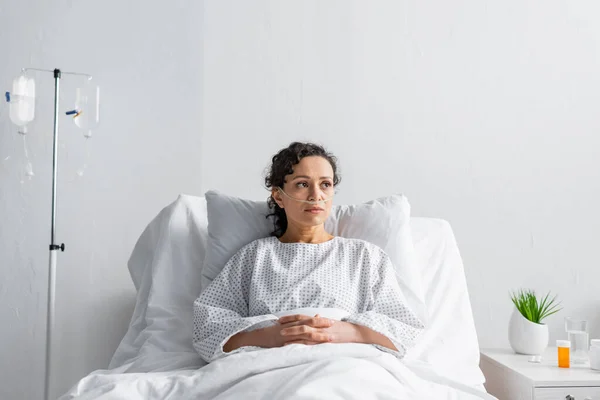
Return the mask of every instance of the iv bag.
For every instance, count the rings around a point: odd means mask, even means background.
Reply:
[[[35,109],[35,83],[34,79],[23,74],[22,74],[13,80],[12,92],[10,92],[10,120],[16,125],[20,127],[24,127],[34,119]],[[24,133],[24,129],[20,130]]]
[[[77,126],[85,131],[83,136],[91,137],[92,131],[98,127],[100,116],[100,91],[99,86],[94,84],[89,79],[85,84],[77,88],[76,93],[76,98],[75,109],[77,113],[74,118],[74,121]]]

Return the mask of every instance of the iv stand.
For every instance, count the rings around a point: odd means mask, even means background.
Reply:
[[[58,135],[59,97],[60,81],[62,74],[87,76],[90,80],[92,75],[72,72],[63,72],[59,69],[49,70],[33,68],[24,68],[23,72],[30,70],[46,72],[53,72],[55,84],[54,95],[54,117],[53,140],[53,157],[52,182],[51,235],[49,249],[49,264],[48,287],[47,314],[45,368],[44,395],[44,400],[50,400],[51,367],[52,355],[52,334],[54,326],[55,313],[55,294],[57,258],[58,250],[64,251],[65,247],[64,243],[55,244],[56,228],[56,206],[57,188],[58,156]]]
[[[54,118],[53,141],[52,197],[51,228],[51,236],[49,248],[50,254],[49,265],[48,288],[47,313],[46,344],[44,399],[50,400],[50,379],[52,348],[52,333],[54,325],[55,297],[56,274],[57,254],[59,249],[64,252],[65,246],[63,242],[60,246],[55,244],[56,222],[56,190],[58,163],[58,125],[59,103],[59,88],[61,76],[61,71],[58,69],[53,70],[55,83],[54,98]]]

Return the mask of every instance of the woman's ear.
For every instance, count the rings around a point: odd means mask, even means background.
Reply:
[[[272,189],[272,193],[271,195],[279,207],[283,209],[284,208],[283,201],[280,191],[279,192],[278,188],[274,188]]]

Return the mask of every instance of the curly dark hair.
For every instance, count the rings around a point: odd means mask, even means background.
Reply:
[[[285,176],[293,173],[293,166],[299,163],[302,158],[310,156],[318,156],[327,160],[330,164],[333,170],[333,184],[335,188],[341,181],[341,177],[338,172],[337,159],[333,154],[328,152],[324,147],[313,143],[292,142],[288,147],[281,150],[272,157],[272,163],[265,177],[265,185],[270,190],[275,187],[279,187],[283,188],[285,181]],[[279,206],[271,195],[268,199],[267,203],[272,212],[266,218],[273,217],[274,229],[271,236],[281,237],[286,231],[288,224],[287,218],[284,209]]]

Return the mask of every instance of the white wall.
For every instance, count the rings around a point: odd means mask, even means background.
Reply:
[[[92,143],[88,170],[81,180],[74,176],[83,161],[83,138],[70,122],[63,119],[57,239],[67,244],[67,252],[60,254],[57,291],[57,351],[55,393],[62,392],[86,372],[106,366],[125,329],[133,300],[126,262],[135,241],[148,221],[179,192],[197,194],[211,187],[250,198],[267,198],[260,179],[271,155],[294,139],[322,142],[339,156],[344,177],[338,202],[357,202],[399,191],[409,195],[415,215],[441,217],[451,221],[462,250],[479,335],[482,346],[507,346],[506,327],[511,308],[507,290],[525,286],[559,293],[566,310],[550,320],[553,340],[562,334],[561,316],[579,314],[593,319],[592,334],[600,337],[599,296],[593,285],[600,277],[594,252],[600,213],[594,203],[600,192],[599,130],[600,88],[600,5],[593,1],[526,1],[482,2],[477,0],[437,1],[242,1],[100,2],[23,0],[4,4],[0,9],[0,47],[5,51],[0,76],[5,87],[23,65],[92,72],[103,87],[103,122]],[[0,311],[0,398],[40,398],[42,392],[51,154],[51,79],[38,77],[38,116],[29,138],[36,179],[20,184],[21,144],[8,120],[5,108],[0,108]],[[71,102],[74,85],[66,78],[63,101]]]
[[[592,336],[600,337],[600,270],[596,253],[600,215],[596,202],[600,194],[600,3],[593,1],[521,1],[483,2],[478,0],[440,1],[221,1],[206,2],[204,41],[203,189],[214,188],[255,199],[266,198],[260,177],[272,154],[293,140],[313,140],[327,145],[340,159],[343,176],[339,202],[357,202],[399,191],[408,195],[415,215],[445,218],[451,222],[462,252],[481,346],[508,346],[507,325],[511,309],[508,290],[525,287],[559,294],[565,310],[549,320],[552,340],[564,336],[562,316],[579,315],[592,319]]]
[[[134,295],[126,264],[135,241],[151,218],[180,192],[199,193],[202,54],[202,4],[192,0],[178,0],[166,2],[126,1],[61,1],[22,0],[3,2],[0,8],[1,91],[8,90],[13,77],[25,66],[93,73],[102,89],[102,124],[90,143],[89,167],[81,179],[75,173],[84,161],[84,136],[64,114],[61,118],[61,142],[57,228],[58,241],[66,244],[67,250],[59,255],[56,306],[56,352],[54,394],[62,393],[87,372],[105,367],[124,333],[133,307]],[[43,389],[47,270],[50,215],[52,132],[52,75],[37,75],[38,89],[37,115],[29,136],[35,179],[21,183],[22,146],[4,103],[0,105],[0,319],[0,399],[41,399]],[[65,77],[63,84],[63,112],[73,104],[76,78]]]

